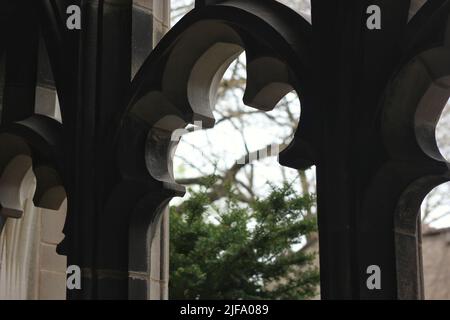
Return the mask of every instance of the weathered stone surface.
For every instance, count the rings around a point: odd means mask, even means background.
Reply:
[[[246,52],[249,71],[247,101],[259,110],[270,110],[291,87],[301,95],[302,119],[291,145],[280,155],[281,163],[300,170],[316,164],[318,181],[318,207],[322,297],[326,299],[392,299],[421,297],[418,226],[415,219],[423,196],[436,184],[449,179],[448,164],[436,151],[433,130],[448,88],[449,63],[447,31],[450,4],[445,0],[428,1],[408,24],[410,0],[374,0],[384,14],[381,30],[369,30],[366,26],[366,5],[364,1],[330,1],[312,0],[312,26],[304,18],[276,1],[245,0],[197,1],[196,8],[168,33],[150,54],[150,45],[142,47],[132,39],[133,18],[153,12],[152,26],[147,24],[140,37],[156,44],[168,24],[168,3],[125,0],[90,2],[83,9],[83,26],[78,32],[57,26],[68,0],[27,3],[33,10],[13,0],[6,0],[0,4],[13,17],[23,9],[28,18],[24,25],[17,25],[13,18],[1,18],[2,27],[15,26],[19,38],[7,37],[7,54],[0,134],[2,149],[0,175],[16,155],[30,156],[37,181],[34,204],[51,209],[59,208],[66,194],[68,211],[64,231],[65,238],[57,249],[67,256],[67,263],[79,265],[83,271],[82,290],[67,292],[70,299],[114,298],[119,299],[165,296],[166,277],[149,278],[157,273],[166,248],[149,256],[150,247],[158,245],[158,231],[149,239],[149,228],[161,230],[158,223],[170,199],[185,190],[173,180],[171,157],[177,142],[171,139],[172,132],[194,121],[203,121],[205,127],[214,126],[213,108],[217,86],[227,66],[242,49]],[[38,45],[43,39],[46,45],[60,104],[61,121],[34,113]],[[366,285],[367,266],[375,265],[382,270],[382,290],[373,290]],[[44,277],[55,278],[60,275],[43,272]],[[36,30],[42,30],[42,40]]]

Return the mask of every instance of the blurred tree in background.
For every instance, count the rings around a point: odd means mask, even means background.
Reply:
[[[171,208],[170,237],[170,280],[169,289],[170,299],[301,299],[314,297],[319,280],[318,269],[312,265],[315,256],[302,250],[291,250],[295,246],[301,244],[304,236],[316,231],[315,216],[308,215],[315,199],[309,195],[297,196],[287,184],[280,188],[274,187],[269,196],[264,199],[256,199],[247,206],[242,206],[230,190],[226,203],[219,208],[212,206],[206,190],[194,193],[180,206]]]

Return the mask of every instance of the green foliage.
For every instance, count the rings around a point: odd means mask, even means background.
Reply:
[[[292,246],[302,243],[303,237],[317,230],[315,215],[308,214],[315,200],[311,195],[297,196],[288,184],[281,188],[273,188],[267,199],[258,199],[249,205],[243,205],[236,200],[231,189],[223,202],[211,207],[207,190],[192,192],[192,196],[179,206],[171,208],[170,237],[170,277],[169,290],[171,299],[302,299],[314,296],[319,279],[318,271],[311,265],[315,255],[292,250]]]

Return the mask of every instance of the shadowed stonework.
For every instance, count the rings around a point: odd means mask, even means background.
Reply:
[[[172,159],[177,142],[170,139],[173,132],[199,120],[206,129],[216,124],[212,112],[219,84],[228,65],[242,52],[246,52],[248,81],[243,100],[247,105],[260,110],[270,110],[291,90],[298,92],[303,114],[294,139],[280,155],[280,164],[297,169],[317,167],[317,183],[321,294],[322,299],[422,299],[423,291],[420,224],[418,214],[422,200],[432,188],[449,180],[449,164],[440,153],[435,140],[435,127],[450,93],[450,67],[449,0],[436,0],[418,3],[407,0],[347,0],[311,0],[311,22],[275,0],[197,0],[195,8],[168,32],[169,1],[95,0],[3,0],[0,4],[0,56],[3,60],[2,121],[0,131],[0,170],[3,192],[0,200],[3,229],[7,232],[12,219],[24,219],[27,211],[22,182],[29,168],[35,175],[35,190],[28,195],[36,207],[56,211],[67,198],[67,215],[63,230],[64,238],[57,246],[58,253],[67,257],[67,264],[81,267],[81,290],[67,290],[67,299],[161,299],[167,297],[167,204],[174,197],[184,195],[184,188],[174,181]],[[78,4],[82,14],[81,30],[66,28],[66,7]],[[42,265],[40,279],[51,278],[51,263],[59,264],[46,242],[39,247],[39,257],[49,257],[49,264]],[[379,18],[368,15],[368,5],[375,6]],[[369,28],[368,18],[379,19],[373,28]],[[44,50],[49,59],[37,59]]]

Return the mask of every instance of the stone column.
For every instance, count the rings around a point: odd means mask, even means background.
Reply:
[[[135,0],[133,3],[133,25],[132,54],[132,75],[134,76],[146,58],[168,30],[170,26],[170,0]],[[149,287],[148,298],[152,300],[168,299],[169,247],[169,219],[168,210],[165,211],[161,218],[153,223],[153,225],[149,231],[149,251],[150,267],[150,283]]]

